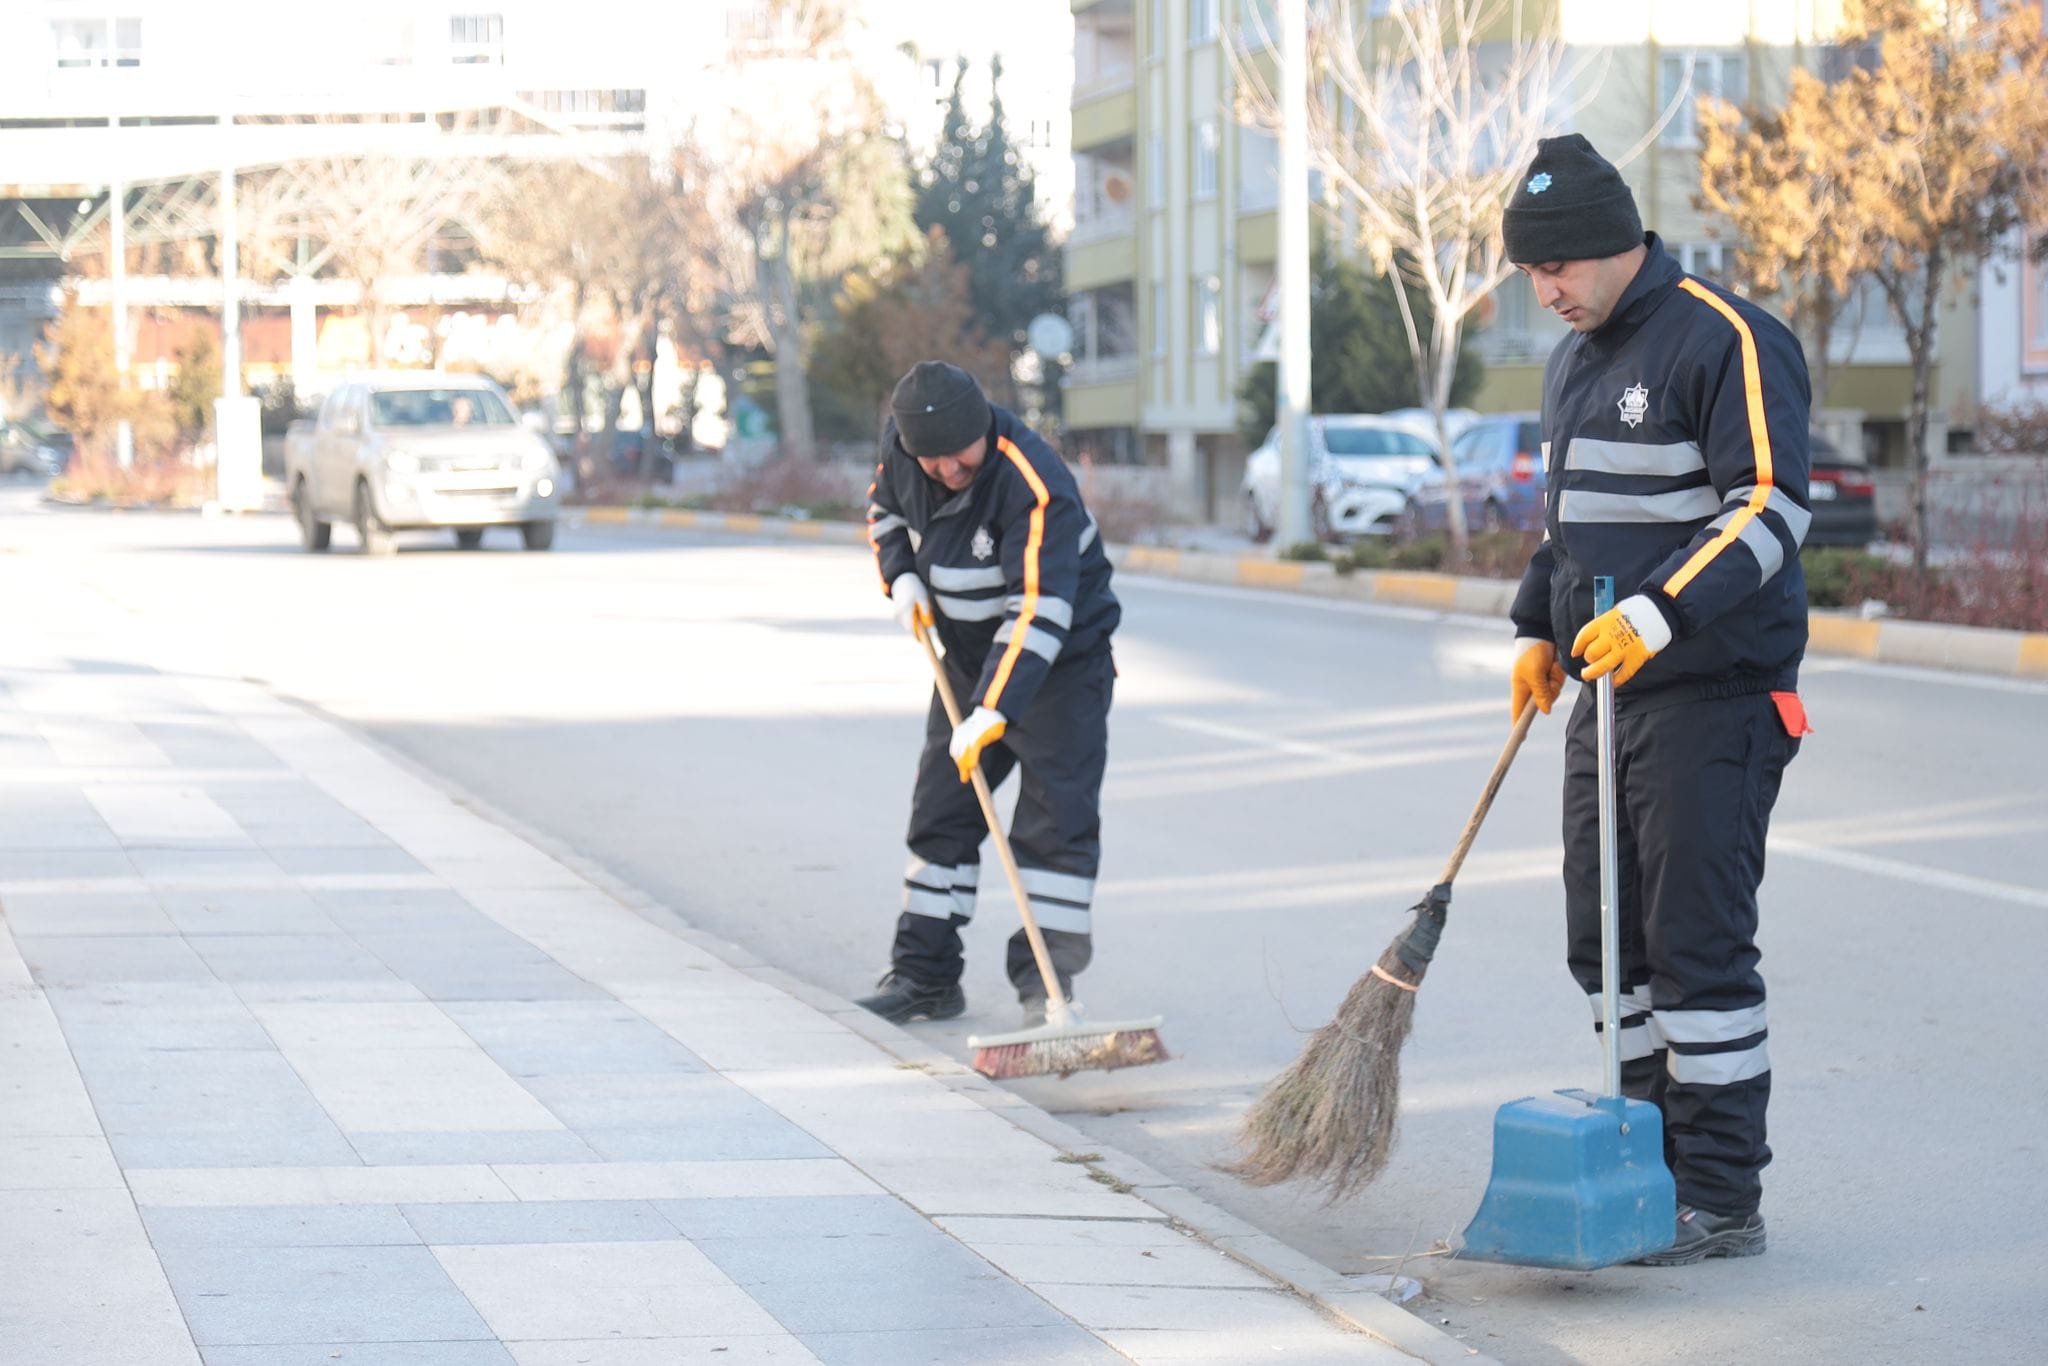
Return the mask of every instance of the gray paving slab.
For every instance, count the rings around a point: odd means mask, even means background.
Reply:
[[[226,888],[291,888],[291,878],[265,853],[256,849],[192,849],[133,847],[127,853],[137,872],[154,887],[175,887],[197,889]]]
[[[175,1300],[125,1190],[0,1192],[0,1349],[9,1366],[68,1366],[72,1363],[147,1363],[151,1366],[185,1366],[198,1360]]]
[[[519,1077],[573,1074],[594,1075],[616,1073],[707,1072],[706,1064],[671,1036],[618,1002],[604,1001],[559,1003],[450,1002],[443,1009],[507,1071]]]
[[[681,1362],[717,1363],[721,1366],[794,1366],[798,1363],[815,1363],[818,1359],[795,1338],[785,1333],[772,1334],[531,1342],[509,1343],[518,1366],[668,1366]]]
[[[367,1204],[348,1206],[201,1207],[144,1209],[141,1216],[154,1246],[160,1250],[192,1249],[365,1246],[419,1244],[422,1240],[397,1206]]]
[[[195,937],[189,941],[192,948],[222,981],[233,983],[302,981],[323,983],[348,980],[385,981],[401,976],[345,934],[220,934]]]
[[[346,1137],[364,1162],[373,1166],[429,1166],[455,1164],[510,1165],[597,1163],[605,1159],[581,1137],[569,1130],[518,1130],[475,1132],[350,1132]]]
[[[414,969],[405,974],[428,998],[440,1002],[488,1001],[535,1002],[599,1000],[612,999],[605,990],[551,962],[495,969],[469,964],[456,965],[444,971]]]
[[[745,1196],[655,1201],[655,1208],[683,1234],[693,1240],[749,1238],[840,1238],[850,1236],[904,1236],[933,1228],[932,1223],[900,1199],[888,1194],[823,1196],[802,1200]]]
[[[255,1347],[214,1346],[203,1349],[204,1366],[521,1366],[511,1352],[500,1342],[468,1342],[446,1341],[418,1343],[356,1343],[278,1344]]]
[[[164,890],[154,896],[178,931],[187,934],[339,934],[341,928],[311,897],[300,891],[279,888],[268,890]]]
[[[989,1267],[984,1273],[908,1281],[896,1276],[854,1276],[823,1283],[802,1280],[773,1280],[750,1284],[744,1289],[779,1322],[799,1337],[816,1332],[1065,1326],[1070,1320],[1041,1298]]]
[[[47,1191],[124,1188],[121,1172],[105,1139],[98,1135],[30,1135],[0,1135],[0,1190]]]
[[[764,1159],[820,1158],[833,1156],[832,1150],[779,1117],[773,1116],[753,1121],[722,1117],[714,1123],[645,1128],[603,1128],[579,1130],[580,1138],[605,1160],[621,1162],[671,1162]]]
[[[783,1128],[800,1135],[803,1131],[723,1077],[712,1073],[660,1072],[651,1074],[609,1073],[527,1076],[521,1083],[569,1126],[578,1130],[673,1127],[713,1128],[727,1124],[766,1135]]]
[[[421,1246],[186,1248],[158,1249],[164,1268],[197,1342],[203,1345],[256,1345],[292,1343],[461,1340],[489,1340],[491,1333],[430,1252]]]
[[[484,928],[493,922],[458,893],[448,889],[344,888],[313,887],[309,893],[342,928],[352,933],[462,932]]]
[[[277,756],[231,723],[223,720],[196,720],[172,722],[139,722],[137,730],[179,767],[264,769],[284,766]]]
[[[76,883],[83,890],[91,890],[95,884],[127,884],[139,878],[140,872],[124,850],[55,850],[0,850],[0,890],[12,890],[9,884]]]
[[[214,980],[195,982],[127,983],[45,988],[45,995],[74,1051],[146,1053],[155,1050],[228,1049],[274,1049],[274,1043],[232,987]]]
[[[123,1166],[172,1167],[252,1165],[297,1166],[351,1163],[359,1160],[340,1131],[280,1054],[253,1050],[189,1050],[140,1055],[88,1054],[78,1062],[101,1122]]]
[[[422,1241],[436,1245],[466,1245],[563,1243],[656,1242],[680,1239],[682,1235],[647,1201],[562,1201],[410,1205],[401,1207],[404,1218]]]
[[[856,1233],[835,1236],[763,1237],[692,1240],[734,1282],[745,1286],[782,1281],[806,1281],[818,1284],[899,1275],[918,1282],[985,1278],[993,1274],[992,1265],[935,1227],[882,1234]]]
[[[174,935],[23,935],[16,936],[22,955],[40,983],[47,986],[124,982],[202,982],[216,980],[213,971],[184,938]]]
[[[17,893],[6,896],[7,922],[16,934],[34,936],[175,935],[180,929],[155,896],[145,891],[118,893]]]
[[[119,837],[97,818],[60,820],[45,816],[31,819],[10,816],[0,817],[0,851],[19,852],[41,851],[60,852],[88,852],[118,850],[122,846]],[[0,767],[7,764],[4,749],[0,749]]]
[[[1025,1328],[944,1329],[803,1334],[800,1340],[825,1366],[957,1366],[967,1362],[977,1366],[1117,1366],[1129,1360],[1084,1330],[1070,1324]]]
[[[425,875],[428,870],[404,850],[387,842],[381,845],[353,846],[314,845],[305,847],[291,847],[269,840],[264,850],[287,872],[296,877],[309,877],[333,874],[386,874]]]

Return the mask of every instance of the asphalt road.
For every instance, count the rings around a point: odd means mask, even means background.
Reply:
[[[1454,1263],[1434,1253],[1471,1216],[1487,1178],[1492,1111],[1516,1097],[1599,1079],[1584,1004],[1563,969],[1558,850],[1559,719],[1540,720],[1465,871],[1407,1051],[1401,1144],[1383,1180],[1349,1205],[1247,1188],[1215,1172],[1240,1111],[1331,1011],[1437,874],[1506,732],[1507,631],[1499,624],[1124,578],[1095,964],[1079,993],[1098,1018],[1164,1012],[1171,1065],[1018,1089],[1337,1269],[1417,1277],[1428,1292],[1409,1306],[1504,1362],[2036,1362],[2048,1358],[2043,1002],[2034,982],[2048,933],[2048,687],[1815,661],[1803,687],[1817,731],[1786,778],[1763,903],[1775,1070],[1767,1257],[1682,1269],[1563,1274]],[[47,512],[21,489],[0,493],[0,553],[24,554],[194,667],[254,676],[336,713],[662,900],[687,918],[832,991],[860,995],[883,965],[898,898],[906,802],[928,686],[919,654],[889,620],[862,551],[622,529],[568,531],[553,555],[518,553],[510,536],[472,555],[423,539],[388,561],[298,553],[287,522]],[[1012,910],[996,891],[969,932],[968,1017],[919,1029],[964,1058],[964,1036],[1015,1022],[1000,964]]]

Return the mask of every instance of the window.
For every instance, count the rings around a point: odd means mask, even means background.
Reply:
[[[1748,66],[1746,53],[1670,53],[1661,58],[1659,76],[1659,115],[1676,100],[1680,106],[1658,138],[1663,145],[1679,147],[1698,147],[1698,100],[1710,98],[1741,106],[1748,98]]]
[[[1165,142],[1163,133],[1155,131],[1149,135],[1147,146],[1147,162],[1145,170],[1146,190],[1147,208],[1158,209],[1164,206],[1166,190],[1165,157]]]
[[[1278,205],[1279,189],[1278,143],[1274,135],[1254,129],[1241,129],[1238,186],[1239,208],[1259,212]]]
[[[1220,279],[1215,276],[1198,277],[1194,283],[1194,312],[1197,355],[1212,356],[1220,354],[1222,342],[1222,316]]]
[[[1671,252],[1683,270],[1692,275],[1718,281],[1723,277],[1726,261],[1725,245],[1719,242],[1675,243],[1671,248]]]
[[[503,15],[494,14],[450,15],[450,59],[455,64],[503,65]]]
[[[2023,367],[2027,374],[2048,373],[2048,264],[2022,259],[2021,268],[2022,309],[2023,315]]]
[[[1192,197],[1198,200],[1214,198],[1217,192],[1219,135],[1216,120],[1202,120],[1193,126],[1192,147],[1193,164],[1192,179]]]
[[[1219,0],[1188,0],[1189,44],[1194,45],[1212,41],[1217,35],[1217,11]]]
[[[1170,327],[1170,300],[1164,280],[1153,280],[1150,287],[1152,298],[1152,327],[1151,354],[1156,357],[1163,356],[1167,353],[1167,339]]]
[[[1278,0],[1241,0],[1238,28],[1241,39],[1249,47],[1263,47],[1277,44],[1279,37],[1277,8]]]
[[[61,69],[80,69],[112,66],[135,67],[141,64],[141,19],[136,17],[53,20],[51,26],[56,66]]]
[[[1148,60],[1156,60],[1162,56],[1164,28],[1163,0],[1147,0],[1145,12],[1146,40],[1145,50]]]

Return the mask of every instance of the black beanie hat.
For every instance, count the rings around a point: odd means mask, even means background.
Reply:
[[[987,435],[993,418],[989,403],[976,377],[956,366],[941,361],[923,361],[914,366],[895,386],[890,404],[903,450],[914,458],[935,458],[960,452]]]
[[[1616,168],[1598,153],[1582,134],[1543,138],[1522,182],[1516,187],[1503,215],[1503,236],[1507,260],[1519,264],[1602,258],[1620,254],[1644,243],[1644,231],[1632,193]]]

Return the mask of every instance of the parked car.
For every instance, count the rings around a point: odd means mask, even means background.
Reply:
[[[1452,449],[1467,527],[1475,531],[1538,530],[1543,525],[1545,478],[1538,414],[1525,412],[1485,416],[1472,423],[1453,441]],[[1448,524],[1448,483],[1438,472],[1416,488],[1410,522],[1402,529],[1422,534],[1446,529]]]
[[[1436,446],[1428,437],[1398,422],[1375,415],[1312,415],[1307,421],[1312,536],[1319,540],[1390,532],[1407,506],[1412,491],[1436,464]],[[1249,456],[1241,489],[1244,531],[1256,542],[1269,540],[1277,524],[1280,487],[1278,428]]]
[[[62,472],[69,463],[73,450],[73,439],[69,433],[40,422],[0,423],[0,474],[9,475],[24,473],[39,477],[52,477]]]
[[[1877,539],[1879,533],[1874,484],[1867,463],[1846,453],[1817,430],[1809,434],[1811,461],[1808,493],[1812,519],[1804,543],[1810,546],[1833,546],[1862,547]]]
[[[293,423],[285,436],[286,484],[306,550],[327,550],[334,521],[351,521],[366,553],[390,553],[393,531],[428,528],[451,529],[461,549],[477,549],[488,526],[518,527],[527,550],[546,550],[552,545],[560,496],[558,463],[544,438],[520,422],[502,389],[481,376],[416,372],[380,375],[336,386],[315,417]]]

